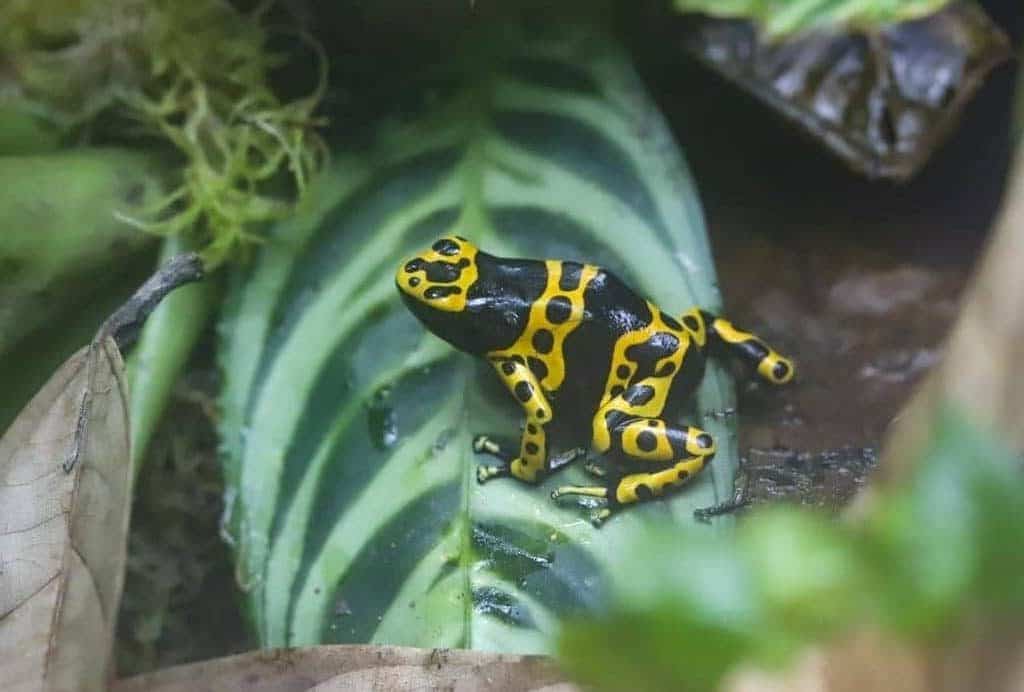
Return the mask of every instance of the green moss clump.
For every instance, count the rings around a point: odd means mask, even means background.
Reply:
[[[317,88],[306,98],[283,103],[268,85],[268,73],[285,59],[268,51],[265,25],[266,2],[246,13],[221,0],[10,0],[0,8],[0,64],[10,67],[0,79],[0,109],[26,112],[61,132],[66,142],[107,138],[151,141],[155,136],[173,145],[184,160],[172,191],[144,214],[121,217],[144,229],[158,234],[187,236],[204,249],[208,264],[217,265],[246,243],[255,239],[253,226],[285,215],[325,156],[313,113],[324,88],[326,60],[320,55]]]

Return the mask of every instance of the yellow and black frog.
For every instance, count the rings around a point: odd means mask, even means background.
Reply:
[[[571,495],[603,498],[607,505],[592,518],[597,526],[623,506],[657,497],[693,478],[712,458],[717,447],[711,435],[697,427],[673,425],[664,416],[679,409],[701,381],[707,355],[733,355],[752,365],[763,380],[780,385],[793,379],[794,365],[755,336],[697,307],[676,318],[638,295],[612,273],[597,266],[570,261],[503,258],[487,254],[459,235],[437,240],[430,249],[403,263],[395,278],[406,305],[428,329],[461,351],[486,358],[525,412],[526,421],[517,455],[506,451],[485,435],[474,438],[474,450],[495,456],[502,463],[478,467],[478,482],[508,475],[532,485],[587,451],[582,445],[613,462],[604,466],[589,461],[584,467],[601,482],[594,486],[559,486],[551,497]],[[550,454],[552,434],[579,446],[559,455]]]

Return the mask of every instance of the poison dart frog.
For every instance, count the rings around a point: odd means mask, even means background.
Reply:
[[[429,249],[400,265],[395,280],[405,304],[424,326],[459,350],[485,358],[526,414],[518,455],[506,450],[484,434],[473,438],[473,450],[494,456],[500,463],[477,467],[479,483],[507,475],[532,485],[586,453],[586,448],[611,463],[587,462],[583,468],[599,479],[591,486],[560,486],[551,495],[602,497],[604,506],[591,517],[598,526],[617,510],[664,494],[699,473],[715,455],[716,446],[711,434],[696,427],[676,425],[665,418],[667,412],[677,411],[703,378],[706,356],[732,355],[750,364],[763,380],[779,386],[794,377],[794,364],[753,334],[741,330],[728,321],[695,306],[677,319],[637,294],[609,270],[573,261],[505,258],[487,254],[459,235],[438,239]],[[552,441],[569,441],[564,453],[554,455]]]

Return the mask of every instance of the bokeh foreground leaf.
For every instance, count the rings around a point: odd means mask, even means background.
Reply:
[[[0,157],[0,274],[0,357],[6,354],[21,339],[65,311],[82,308],[123,270],[118,265],[155,240],[116,218],[116,214],[138,214],[164,194],[163,179],[168,168],[159,156],[117,148],[81,148],[45,155]]]

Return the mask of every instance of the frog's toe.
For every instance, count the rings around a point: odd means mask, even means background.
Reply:
[[[551,499],[556,500],[564,496],[577,496],[606,499],[608,496],[608,489],[602,486],[567,486],[561,486],[553,490],[551,494]]]
[[[493,448],[497,448],[496,442],[495,444],[488,435],[474,435],[472,442],[472,447],[474,452],[481,453],[489,452]]]
[[[472,441],[472,447],[475,453],[487,454],[497,458],[501,461],[507,463],[511,462],[515,456],[504,451],[501,445],[488,435],[476,435]]]
[[[482,484],[494,478],[505,476],[509,476],[509,469],[507,465],[501,465],[483,466],[477,466],[477,479],[478,483]]]
[[[590,523],[596,528],[600,528],[612,514],[612,510],[606,507],[599,510],[591,514],[590,519]]]

